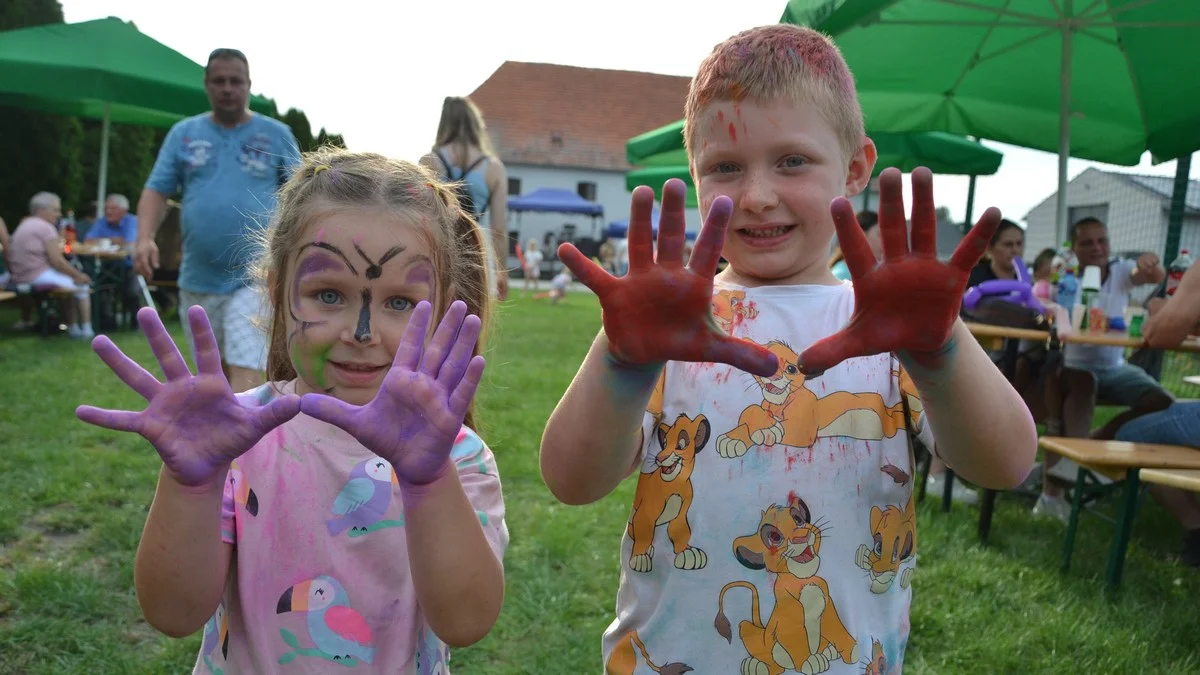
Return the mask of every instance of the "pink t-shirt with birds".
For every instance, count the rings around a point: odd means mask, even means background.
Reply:
[[[268,434],[235,462],[226,482],[221,539],[236,546],[222,603],[207,624],[193,673],[221,675],[343,673],[349,665],[357,673],[448,675],[449,650],[428,627],[419,607],[409,567],[400,490],[392,466],[338,427],[301,414]],[[492,549],[501,558],[509,542],[501,486],[494,457],[478,435],[464,425],[451,452],[464,489]],[[277,394],[294,392],[294,382],[264,386],[248,394],[265,403]]]

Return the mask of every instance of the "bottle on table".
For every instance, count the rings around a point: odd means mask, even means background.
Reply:
[[[1181,249],[1179,254],[1176,259],[1172,262],[1168,268],[1166,291],[1167,296],[1173,295],[1177,289],[1184,274],[1193,262],[1187,249]]]

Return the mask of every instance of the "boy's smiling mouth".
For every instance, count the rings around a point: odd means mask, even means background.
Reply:
[[[767,224],[738,227],[735,232],[744,240],[755,244],[774,244],[794,230],[797,225],[784,223],[767,223]]]

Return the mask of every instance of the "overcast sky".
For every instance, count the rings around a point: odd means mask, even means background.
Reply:
[[[235,47],[248,54],[254,91],[275,98],[281,110],[294,106],[305,111],[315,132],[321,127],[344,135],[350,148],[416,159],[431,146],[444,96],[469,94],[506,60],[554,63],[587,67],[634,70],[689,76],[712,46],[741,29],[779,21],[784,0],[690,0],[684,3],[661,0],[608,0],[602,3],[575,3],[545,0],[459,0],[455,2],[428,2],[413,0],[345,0],[323,4],[274,0],[61,0],[68,23],[112,16],[134,21],[142,31],[202,64],[213,47]],[[997,175],[977,179],[975,216],[992,204],[1017,221],[1056,188],[1057,160],[1053,154],[985,142],[1006,155]],[[965,208],[968,178],[947,176],[935,179],[935,200],[961,219]],[[1174,175],[1174,162],[1152,166],[1148,153],[1138,167],[1115,167],[1077,160],[1069,161],[1069,178],[1091,166],[1137,173]]]

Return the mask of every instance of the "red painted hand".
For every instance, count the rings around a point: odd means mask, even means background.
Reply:
[[[629,365],[651,365],[674,361],[725,363],[760,376],[773,375],[777,369],[776,357],[760,346],[727,335],[715,324],[712,314],[713,279],[732,210],[732,201],[720,196],[713,202],[688,263],[684,266],[686,184],[675,178],[664,184],[657,257],[655,262],[651,222],[654,193],[649,187],[641,186],[633,192],[628,235],[630,265],[628,274],[619,278],[609,274],[568,243],[561,245],[557,254],[566,266],[599,297],[602,308],[603,324],[614,360]]]
[[[960,243],[948,264],[936,258],[936,220],[931,171],[923,167],[913,170],[911,181],[913,194],[911,252],[909,248],[900,170],[889,168],[880,175],[880,228],[885,258],[879,266],[857,221],[850,201],[841,197],[830,205],[839,240],[854,283],[855,311],[845,329],[816,343],[801,354],[802,371],[814,376],[850,358],[889,352],[909,357],[926,368],[937,368],[942,354],[952,349],[951,332],[958,315],[970,269],[978,262],[1002,217],[998,209],[988,208]]]

